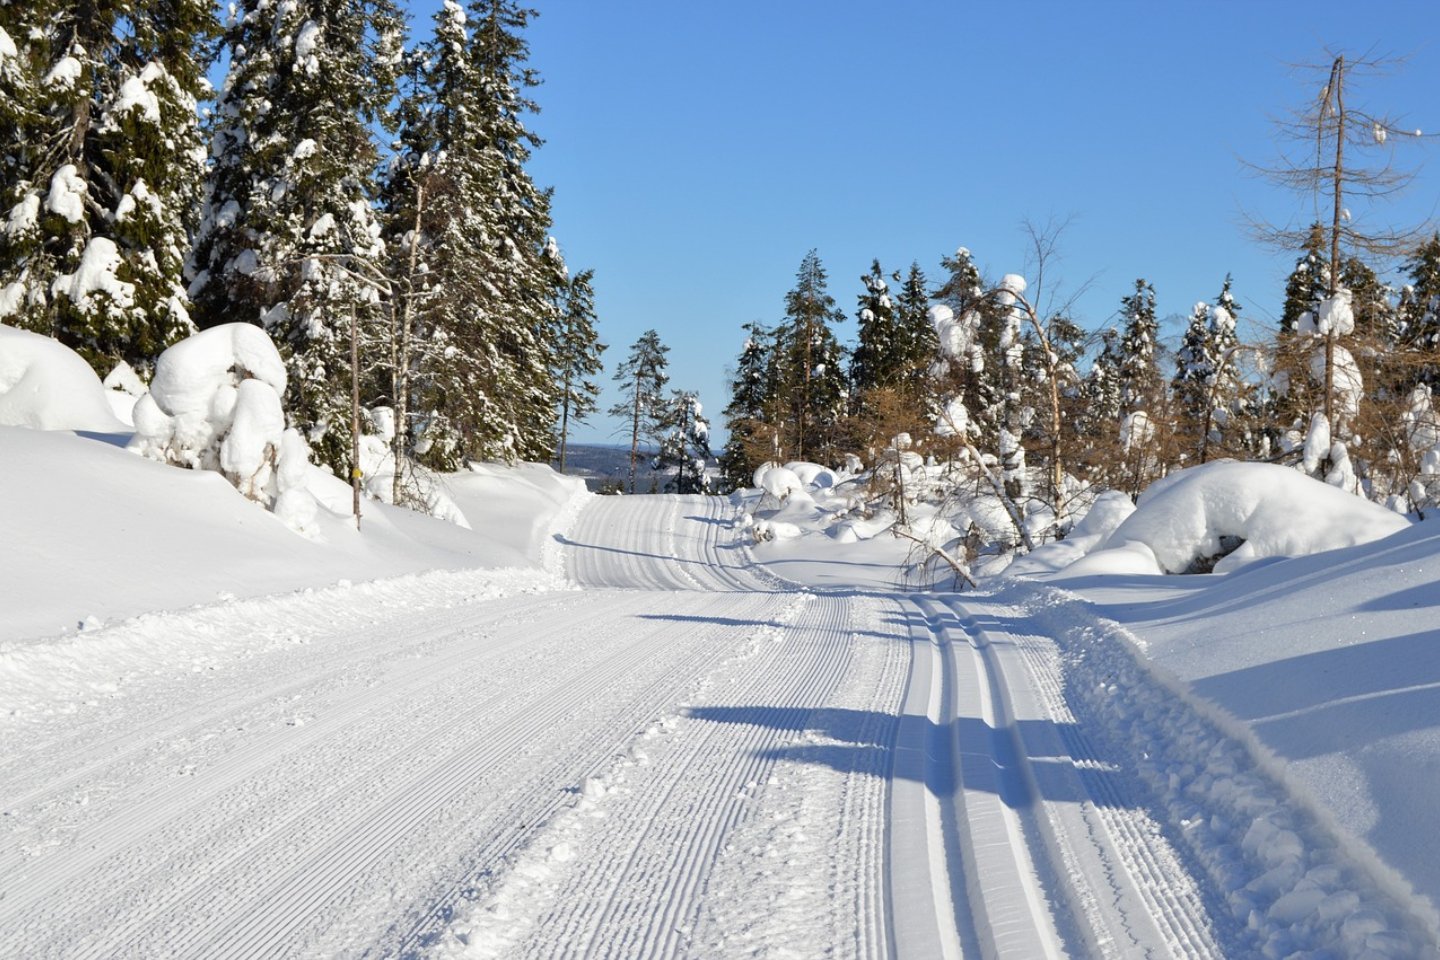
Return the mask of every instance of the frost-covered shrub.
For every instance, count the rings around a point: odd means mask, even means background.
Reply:
[[[221,472],[243,495],[267,507],[296,529],[306,533],[315,518],[315,501],[306,488],[310,469],[308,444],[296,430],[286,428],[281,401],[286,385],[285,366],[269,336],[258,327],[237,322],[202,331],[166,350],[159,358],[149,392],[134,405],[135,433],[129,448],[145,456],[181,467]]]

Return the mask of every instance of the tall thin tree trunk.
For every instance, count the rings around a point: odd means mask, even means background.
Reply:
[[[571,388],[572,376],[568,369],[564,380],[562,406],[562,420],[560,438],[559,461],[559,473],[564,474],[566,467],[568,425],[571,403]]]
[[[393,445],[394,473],[392,488],[392,502],[399,505],[402,501],[403,481],[402,468],[408,460],[407,449],[409,393],[410,340],[412,332],[415,294],[415,280],[418,270],[418,249],[424,202],[424,183],[416,183],[416,207],[409,252],[407,281],[401,315],[396,362],[395,417]]]
[[[1346,128],[1345,108],[1343,95],[1344,55],[1337,56],[1332,68],[1331,92],[1335,99],[1337,117],[1335,161],[1333,171],[1333,211],[1330,250],[1330,273],[1328,289],[1331,298],[1337,295],[1340,283],[1340,233],[1343,220],[1343,150]],[[1324,411],[1333,436],[1338,434],[1338,426],[1334,417],[1334,362],[1337,333],[1331,329],[1326,331],[1325,360]]]
[[[632,416],[632,440],[629,465],[629,486],[631,495],[635,494],[636,468],[640,422],[641,394],[641,384],[638,374],[634,385],[634,394]]]

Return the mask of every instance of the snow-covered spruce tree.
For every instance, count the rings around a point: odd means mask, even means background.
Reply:
[[[654,329],[643,333],[631,347],[628,356],[618,367],[613,378],[620,386],[620,391],[624,399],[611,407],[608,414],[627,423],[630,436],[629,493],[635,493],[635,474],[641,440],[656,440],[660,429],[660,420],[664,410],[664,388],[668,382],[668,346],[662,342]]]
[[[483,168],[489,177],[480,198],[489,206],[486,216],[493,222],[482,271],[492,292],[484,304],[499,324],[499,337],[485,345],[494,352],[497,377],[490,389],[493,405],[511,435],[501,435],[491,425],[489,432],[496,439],[487,445],[473,445],[475,453],[548,462],[553,453],[557,400],[550,355],[558,321],[557,292],[565,285],[566,267],[551,237],[550,190],[538,188],[524,166],[541,141],[523,122],[524,114],[537,114],[540,108],[526,93],[541,83],[537,73],[527,65],[528,45],[521,34],[536,13],[509,0],[472,0],[472,48],[483,86],[481,101],[486,131]]]
[[[1401,344],[1415,356],[1415,361],[1411,366],[1409,384],[1424,384],[1433,391],[1440,382],[1440,233],[1435,233],[1421,244],[1404,266],[1409,281],[1402,289],[1398,309]]]
[[[729,437],[719,459],[723,478],[728,488],[735,489],[749,485],[760,463],[778,458],[779,437],[776,417],[775,344],[773,331],[757,322],[744,325],[747,336],[730,381],[731,399],[723,412]]]
[[[859,295],[857,309],[858,333],[857,344],[851,356],[850,377],[852,396],[856,403],[862,402],[863,394],[874,388],[893,385],[900,365],[897,350],[899,343],[896,309],[878,259],[874,260],[869,271],[860,278],[865,291]]]
[[[974,263],[969,249],[960,246],[953,256],[943,257],[941,265],[946,277],[932,299],[950,310],[953,325],[948,329],[952,338],[958,335],[963,342],[963,349],[957,350],[958,343],[940,344],[939,389],[948,394],[958,394],[968,413],[970,439],[975,442],[994,442],[1003,419],[1007,390],[1004,383],[1006,372],[1004,352],[1000,346],[1008,320],[1007,314],[985,298],[987,287]]]
[[[586,417],[598,410],[599,385],[594,379],[603,369],[601,355],[607,346],[599,340],[595,327],[595,301],[592,283],[594,271],[587,268],[568,280],[561,305],[560,325],[553,352],[555,366],[553,374],[560,396],[558,460],[561,473],[565,468],[569,432],[572,425],[585,422]]]
[[[666,483],[666,491],[681,494],[710,493],[710,479],[706,469],[712,456],[709,444],[709,426],[696,392],[675,390],[662,407],[657,424],[660,435],[659,449],[653,465],[658,470],[675,469],[674,477]]]
[[[1178,440],[1186,465],[1207,462],[1215,456],[1237,454],[1244,451],[1244,418],[1247,406],[1238,367],[1236,321],[1240,307],[1231,293],[1232,280],[1228,274],[1214,304],[1196,303],[1176,357],[1176,374],[1172,383]]]
[[[1157,353],[1159,327],[1156,313],[1154,288],[1142,278],[1135,280],[1135,292],[1122,298],[1121,314],[1124,321],[1119,342],[1120,357],[1119,376],[1122,415],[1152,408],[1162,388],[1162,380]]]
[[[859,337],[850,364],[851,413],[845,431],[848,444],[863,451],[871,462],[888,447],[890,439],[899,434],[919,435],[929,421],[928,371],[935,357],[933,326],[929,325],[923,277],[914,266],[905,313],[890,295],[889,286],[878,261],[874,261],[870,271],[861,278],[865,291],[858,298]]]
[[[913,262],[901,286],[896,302],[897,335],[900,341],[899,353],[904,357],[902,383],[908,391],[920,396],[928,396],[930,392],[930,372],[938,351],[937,335],[928,313],[930,302],[925,276],[917,262]]]
[[[839,429],[848,401],[848,388],[843,367],[844,352],[831,327],[844,319],[827,290],[827,276],[816,250],[809,251],[797,271],[796,286],[785,295],[786,319],[776,332],[778,350],[781,356],[778,392],[788,430],[786,448],[794,459],[827,462],[838,456]]]
[[[0,219],[0,320],[53,336],[82,354],[102,376],[122,360],[146,374],[161,351],[193,330],[184,293],[183,266],[204,168],[196,103],[207,89],[204,77],[217,27],[212,6],[200,0],[178,0],[139,11],[126,0],[82,4],[44,0],[0,5]]]
[[[411,428],[426,463],[449,470],[467,459],[548,459],[554,447],[557,413],[563,412],[559,348],[567,337],[567,322],[561,315],[571,289],[558,248],[549,237],[549,194],[536,188],[523,167],[538,139],[524,127],[521,116],[537,108],[523,93],[539,81],[524,64],[528,49],[519,34],[533,12],[505,3],[478,3],[471,17],[453,0],[436,13],[434,35],[409,57],[399,112],[399,148],[383,187],[391,252],[415,297],[416,335],[429,345],[413,358],[417,417]]]
[[[288,365],[287,416],[308,437],[320,461],[341,472],[351,466],[350,392],[351,387],[351,329],[384,326],[379,293],[385,274],[384,246],[374,205],[377,150],[372,136],[392,99],[401,40],[400,19],[390,0],[243,0],[224,38],[232,61],[216,105],[206,202],[192,257],[190,293],[202,328],[229,322],[260,323],[275,339]]]

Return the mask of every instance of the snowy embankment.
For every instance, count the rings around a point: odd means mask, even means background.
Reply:
[[[348,517],[324,513],[324,543],[300,537],[273,514],[244,498],[217,473],[177,469],[142,458],[106,442],[63,432],[0,426],[0,503],[6,504],[0,568],[5,614],[0,621],[0,643],[90,629],[140,613],[330,585],[342,580],[356,582],[438,569],[539,568],[550,530],[563,511],[576,509],[586,495],[583,483],[558,476],[544,466],[484,466],[445,478],[449,493],[465,512],[473,530],[372,501],[363,503],[362,533]]]
[[[1440,630],[1436,629],[1435,610],[1440,604],[1440,529],[1424,522],[1379,542],[1272,563],[1227,576],[1184,578],[1091,576],[1062,583],[1090,600],[1118,633],[1134,642],[1155,674],[1214,708],[1216,727],[1253,746],[1257,767],[1303,800],[1312,819],[1354,863],[1367,865],[1400,902],[1409,903],[1434,935],[1440,928],[1440,863],[1435,838],[1440,836],[1440,809],[1432,800],[1440,774]],[[1311,855],[1307,867],[1320,866],[1324,859]]]
[[[161,354],[149,391],[123,363],[103,384],[78,355],[47,337],[0,325],[0,501],[4,535],[0,542],[0,643],[95,629],[115,620],[160,610],[435,570],[518,568],[559,573],[551,533],[577,511],[586,495],[582,481],[558,476],[545,466],[477,466],[446,478],[424,474],[421,494],[448,522],[365,498],[361,531],[356,528],[349,485],[309,461],[308,446],[295,430],[285,430],[280,398],[285,388],[285,369],[276,348],[257,326],[228,324],[198,333]],[[371,459],[380,440],[362,437]]]

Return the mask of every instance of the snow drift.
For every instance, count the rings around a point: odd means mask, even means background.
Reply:
[[[1135,512],[1116,528],[1100,549],[1064,568],[1067,576],[1109,573],[1144,573],[1227,572],[1260,558],[1304,555],[1372,542],[1407,528],[1410,522],[1391,511],[1287,468],[1269,464],[1222,461],[1180,471],[1146,489]]]
[[[128,432],[127,426],[114,415],[106,390],[92,369],[78,354],[51,338],[0,324],[0,425],[47,430],[72,430],[105,433]]]

